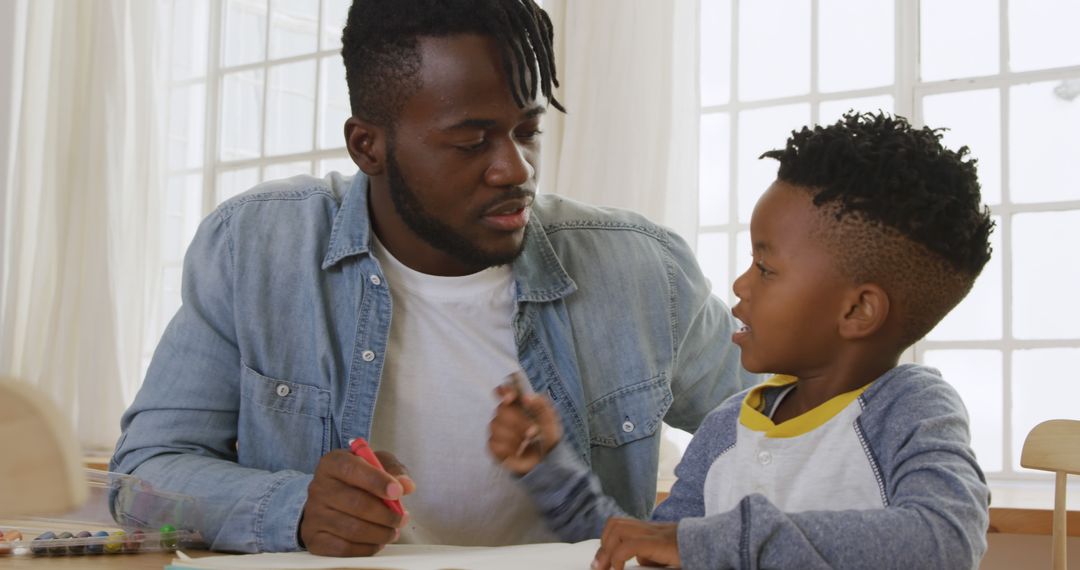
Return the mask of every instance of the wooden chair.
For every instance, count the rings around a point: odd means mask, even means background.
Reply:
[[[1068,420],[1051,420],[1039,424],[1032,429],[1027,436],[1024,443],[1020,462],[1022,467],[1054,472],[1056,476],[1054,510],[1052,530],[1052,558],[1054,570],[1066,570],[1066,486],[1067,474],[1080,474],[1080,421]]]
[[[62,513],[78,507],[86,500],[88,489],[74,432],[67,420],[52,403],[48,396],[28,384],[0,379],[0,433],[4,439],[0,444],[0,515],[9,516],[29,514],[36,515]]]

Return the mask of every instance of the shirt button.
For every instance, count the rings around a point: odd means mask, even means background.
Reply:
[[[757,456],[758,461],[762,465],[767,465],[771,463],[772,458],[771,454],[767,451],[761,451]]]
[[[381,278],[377,275],[371,275],[370,277],[370,281],[372,284],[377,286],[381,284]]]
[[[635,424],[628,420],[624,421],[621,427],[624,432],[628,433],[632,432],[635,428]]]
[[[367,362],[370,362],[374,360],[376,356],[374,352],[370,350],[366,350],[362,352],[362,359]]]
[[[289,395],[291,390],[286,384],[279,384],[276,389],[276,393],[281,397],[285,397]]]

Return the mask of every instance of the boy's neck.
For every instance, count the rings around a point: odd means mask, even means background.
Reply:
[[[888,357],[872,358],[836,359],[832,365],[823,370],[800,375],[796,375],[797,381],[794,387],[779,404],[772,415],[773,424],[779,424],[808,412],[837,396],[863,387],[872,382],[896,366],[899,361],[899,353]]]

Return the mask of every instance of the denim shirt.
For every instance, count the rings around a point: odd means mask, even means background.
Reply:
[[[200,506],[175,524],[197,528],[213,549],[248,552],[298,550],[297,531],[312,474],[322,455],[370,433],[391,323],[391,296],[377,260],[371,254],[367,177],[332,174],[321,180],[304,176],[263,184],[222,204],[202,222],[185,256],[181,307],[163,334],[136,400],[124,415],[111,470],[136,475],[158,491],[192,496]],[[654,506],[661,421],[692,432],[723,399],[761,380],[741,369],[738,349],[729,341],[736,324],[727,307],[712,295],[690,249],[678,236],[634,213],[584,205],[552,195],[536,197],[522,255],[511,265],[516,287],[516,308],[512,324],[521,365],[534,389],[549,396],[563,419],[567,447],[596,473],[605,490],[628,513],[644,518]],[[116,500],[113,514],[123,519],[135,506]]]

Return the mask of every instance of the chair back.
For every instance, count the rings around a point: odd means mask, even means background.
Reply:
[[[1052,534],[1052,558],[1054,570],[1066,570],[1066,483],[1068,474],[1080,474],[1080,421],[1070,420],[1049,420],[1035,426],[1026,437],[1021,454],[1021,466],[1055,473],[1055,496]]]

